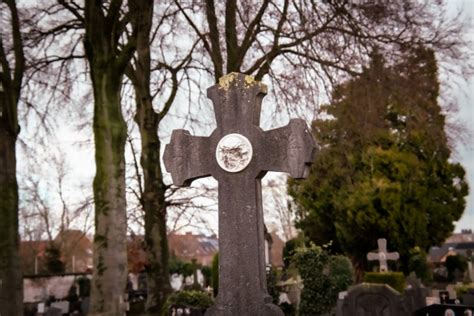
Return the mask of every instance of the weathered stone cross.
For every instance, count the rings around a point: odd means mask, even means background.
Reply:
[[[380,268],[379,267],[380,272],[384,272],[388,271],[387,260],[398,260],[399,258],[399,254],[398,252],[394,252],[388,253],[386,247],[387,243],[386,239],[379,239],[377,240],[378,244],[378,252],[376,253],[368,253],[366,258],[370,261],[378,260]]]
[[[219,286],[216,304],[208,310],[207,315],[283,315],[280,309],[271,303],[271,299],[267,292],[266,283],[264,247],[264,225],[262,207],[261,180],[267,171],[287,172],[294,178],[305,178],[316,146],[304,120],[293,119],[287,126],[264,132],[259,126],[262,100],[266,92],[266,86],[243,74],[232,73],[219,79],[219,84],[210,87],[206,93],[213,102],[217,127],[209,137],[195,137],[185,130],[173,130],[170,143],[165,147],[164,160],[166,169],[170,172],[175,185],[188,185],[195,179],[212,175],[218,182],[219,236]]]

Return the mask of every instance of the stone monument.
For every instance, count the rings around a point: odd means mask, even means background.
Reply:
[[[335,316],[401,316],[412,315],[408,310],[403,296],[389,286],[384,284],[377,284],[361,283],[350,288],[343,298],[338,300],[338,305]]]
[[[387,250],[387,243],[386,239],[379,239],[377,240],[378,246],[378,252],[376,253],[368,253],[366,258],[370,261],[378,260],[379,262],[379,271],[382,272],[386,272],[388,271],[387,260],[398,260],[399,258],[399,254],[398,252],[394,252],[388,253]]]
[[[266,289],[264,227],[262,207],[261,180],[268,171],[288,172],[292,178],[303,178],[307,176],[315,147],[314,140],[305,122],[300,119],[292,119],[287,126],[264,132],[259,126],[262,100],[266,92],[266,86],[243,74],[232,73],[221,78],[218,84],[209,88],[207,94],[213,103],[217,127],[209,137],[191,136],[187,130],[173,130],[170,143],[165,147],[164,160],[166,169],[170,172],[175,185],[187,186],[195,179],[212,175],[218,182],[219,246],[219,289],[215,305],[208,309],[206,315],[283,315],[282,311],[273,303]]]

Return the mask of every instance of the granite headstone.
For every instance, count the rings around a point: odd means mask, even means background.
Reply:
[[[389,286],[384,284],[375,284],[361,283],[350,288],[344,296],[339,299],[336,311],[336,316],[376,316],[403,316],[410,315],[403,296]]]
[[[264,227],[262,205],[261,180],[268,171],[288,172],[292,178],[303,178],[307,176],[315,147],[313,138],[305,122],[299,119],[292,119],[287,126],[265,132],[259,127],[262,100],[266,92],[266,86],[243,74],[232,73],[220,79],[218,84],[208,89],[208,96],[213,102],[217,127],[209,137],[192,136],[187,130],[173,130],[170,143],[165,147],[164,160],[166,169],[170,172],[175,185],[188,185],[195,179],[212,175],[218,182],[219,268],[219,287],[215,305],[208,310],[206,315],[283,315],[282,311],[273,303],[266,288]]]

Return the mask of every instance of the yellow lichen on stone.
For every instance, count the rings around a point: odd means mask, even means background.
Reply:
[[[219,78],[219,88],[225,91],[228,91],[233,83],[237,79],[240,74],[236,72],[232,72],[232,73],[226,75]],[[249,75],[245,75],[244,80],[244,84],[245,88],[248,88],[253,86],[258,85],[260,89],[263,93],[267,93],[267,86],[264,84],[260,82],[255,80],[255,78]]]
[[[252,86],[255,82],[255,81],[254,77],[250,76],[251,75],[246,75],[245,78],[245,87],[247,87]]]
[[[223,76],[220,78],[219,79],[219,86],[220,88],[225,90],[226,92],[230,87],[231,83],[237,78],[238,74],[239,73],[230,73],[230,74]]]
[[[250,87],[254,85],[258,85],[261,91],[266,94],[267,92],[267,86],[261,82],[260,81],[256,81],[255,78],[249,75],[246,75],[245,78],[245,86],[246,88]]]

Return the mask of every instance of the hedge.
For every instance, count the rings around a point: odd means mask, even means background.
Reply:
[[[401,272],[366,272],[364,275],[364,282],[370,283],[383,284],[387,284],[400,293],[404,292],[406,285],[405,275]]]

